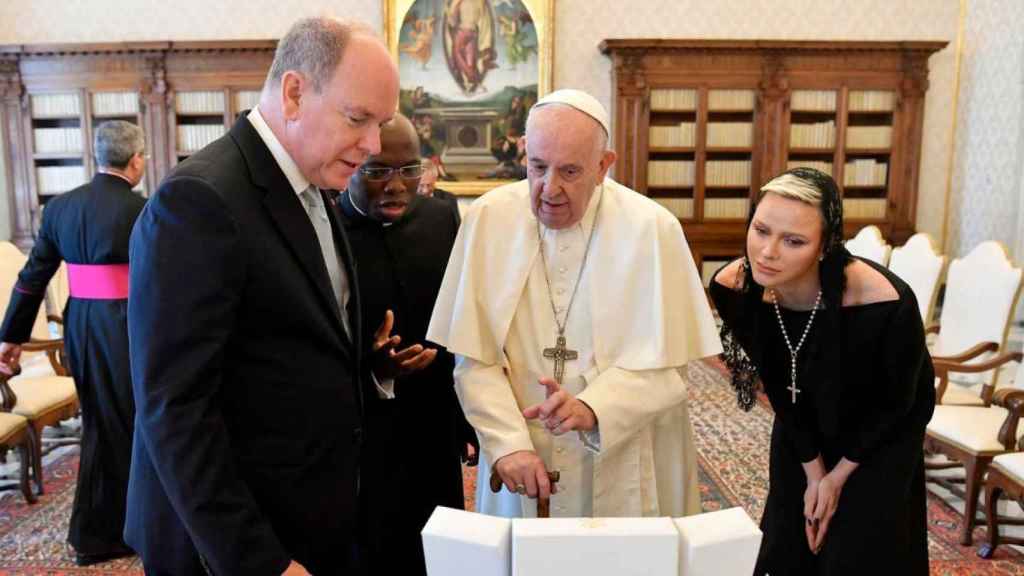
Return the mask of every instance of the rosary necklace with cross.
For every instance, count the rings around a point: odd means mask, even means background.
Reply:
[[[563,380],[566,360],[577,360],[579,351],[567,348],[566,340],[564,335],[570,311],[580,284],[587,261],[591,244],[597,225],[597,221],[605,187],[602,185],[592,227],[588,237],[578,275],[567,306],[564,319],[560,322],[551,288],[543,242],[543,238],[539,218],[537,224],[537,230],[539,245],[539,250],[542,260],[544,274],[550,303],[557,328],[556,346],[543,349],[543,356],[554,360],[554,378],[561,387]]]
[[[797,386],[796,373],[797,375],[797,356],[799,351],[807,337],[812,325],[822,297],[822,291],[819,289],[814,305],[811,310],[811,313],[802,335],[795,348],[792,345],[785,327],[780,310],[776,293],[774,290],[769,290],[770,294],[781,331],[786,345],[790,353],[791,361],[791,367],[790,371],[791,379],[791,385],[785,389],[791,391],[791,402],[795,405],[797,394],[801,391]]]

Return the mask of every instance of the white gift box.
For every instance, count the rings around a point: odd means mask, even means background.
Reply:
[[[703,576],[748,575],[753,572],[761,541],[762,533],[741,507],[733,508],[673,520],[679,532],[679,576]]]
[[[678,569],[679,536],[671,518],[553,518],[549,519],[517,519],[513,520],[512,576],[562,576],[580,574],[592,576],[676,576]]]
[[[510,572],[510,557],[512,520],[439,506],[435,510],[421,532],[428,576],[451,576],[471,573],[475,576],[508,576]]]

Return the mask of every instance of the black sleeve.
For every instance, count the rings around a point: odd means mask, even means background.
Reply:
[[[136,433],[150,455],[162,487],[200,554],[206,559],[214,574],[280,575],[291,560],[238,472],[220,403],[224,378],[225,349],[236,321],[240,294],[243,289],[245,260],[241,252],[238,226],[220,197],[206,182],[192,177],[166,180],[138,218],[130,243],[132,297],[129,301],[128,318],[132,376],[137,410]]]
[[[62,257],[54,234],[56,225],[54,221],[56,217],[54,210],[44,210],[40,230],[28,260],[18,276],[18,280],[12,290],[10,301],[3,322],[0,326],[0,341],[20,344],[28,341],[42,302],[44,301],[47,286],[59,267]]]
[[[856,383],[863,386],[860,405],[864,411],[863,418],[858,421],[857,428],[844,435],[848,440],[844,456],[854,462],[861,462],[868,458],[886,441],[893,430],[906,423],[917,401],[920,386],[933,386],[934,376],[931,359],[926,348],[924,329],[916,301],[911,293],[904,297],[879,337],[885,340],[881,351],[881,376],[874,382]]]

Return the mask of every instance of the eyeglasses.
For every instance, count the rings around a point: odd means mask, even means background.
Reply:
[[[381,182],[390,180],[396,171],[402,179],[413,180],[421,177],[424,172],[424,168],[423,163],[403,166],[398,168],[388,167],[360,167],[359,171],[365,178],[368,182]]]

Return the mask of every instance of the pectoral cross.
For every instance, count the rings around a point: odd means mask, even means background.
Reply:
[[[576,360],[579,353],[575,350],[567,349],[565,337],[560,334],[557,338],[555,347],[551,348],[547,348],[542,351],[545,358],[550,358],[554,359],[555,368],[554,369],[554,378],[560,386],[563,380],[565,364],[565,360]]]

